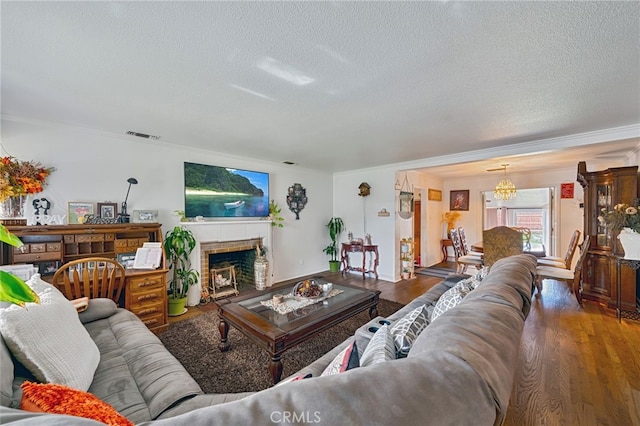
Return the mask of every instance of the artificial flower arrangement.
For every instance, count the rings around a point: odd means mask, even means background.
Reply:
[[[442,218],[442,222],[447,223],[447,236],[449,236],[449,232],[453,229],[455,228],[455,223],[459,220],[461,216],[460,212],[456,211],[448,211],[443,214]]]
[[[0,202],[4,201],[9,197],[32,194],[42,192],[46,183],[46,179],[55,169],[52,167],[44,167],[39,162],[27,161],[21,161],[11,156],[1,157],[0,164]]]
[[[614,231],[619,231],[624,228],[628,228],[640,234],[640,214],[639,210],[640,198],[636,198],[633,203],[633,205],[623,204],[625,203],[617,204],[612,210],[607,211],[604,207],[601,212],[603,214],[597,217],[600,223],[605,225]]]

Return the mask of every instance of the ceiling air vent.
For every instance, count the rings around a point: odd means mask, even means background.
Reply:
[[[284,164],[289,165],[295,165],[296,163],[289,161],[283,161]]]
[[[160,138],[160,136],[151,135],[137,132],[131,131],[126,131],[126,134],[134,136],[148,139],[159,140]]]

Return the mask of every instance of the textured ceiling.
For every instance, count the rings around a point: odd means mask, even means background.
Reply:
[[[571,135],[640,124],[640,4],[636,2],[57,2],[1,2],[2,117],[76,126],[122,135],[128,130],[160,136],[160,141],[270,161],[291,161],[305,167],[341,171],[499,147],[512,144],[533,143]]]

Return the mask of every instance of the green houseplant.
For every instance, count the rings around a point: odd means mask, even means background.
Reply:
[[[339,271],[340,267],[340,263],[337,258],[339,252],[337,242],[339,235],[345,228],[343,220],[339,217],[332,217],[326,226],[328,229],[331,242],[323,251],[330,257],[329,266],[330,271],[335,272]]]
[[[189,256],[195,247],[196,243],[196,239],[190,230],[177,225],[174,229],[166,233],[164,243],[165,253],[170,263],[172,270],[172,274],[169,284],[169,316],[181,315],[184,311],[187,298],[187,293],[191,285],[195,285],[198,281],[199,277],[199,273],[191,268],[191,264]]]

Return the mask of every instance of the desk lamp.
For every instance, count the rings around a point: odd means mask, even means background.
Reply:
[[[130,190],[132,184],[138,184],[138,180],[132,177],[126,181],[130,184],[129,185],[125,199],[121,206],[121,212],[119,216],[119,220],[117,220],[121,223],[129,223],[130,221],[130,216],[127,212],[127,203],[128,197]]]

